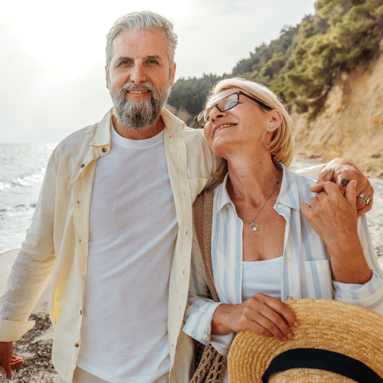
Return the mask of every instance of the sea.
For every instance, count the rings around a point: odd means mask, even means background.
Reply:
[[[8,251],[20,248],[30,224],[35,207],[38,200],[39,193],[49,158],[57,143],[37,144],[0,143],[0,255]],[[373,208],[367,215],[370,231],[375,249],[380,259],[380,263],[383,268],[383,180],[371,178],[370,181],[375,190]],[[291,166],[292,170],[315,165],[322,163],[319,159],[309,159],[296,155]]]
[[[18,249],[25,237],[26,232],[30,225],[37,201],[44,176],[48,160],[57,143],[38,144],[0,143],[0,254],[11,250]]]

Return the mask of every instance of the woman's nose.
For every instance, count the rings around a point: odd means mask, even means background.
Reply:
[[[218,106],[214,106],[210,113],[209,118],[212,121],[216,120],[216,119],[224,116],[224,112],[218,111],[220,110],[216,107]]]

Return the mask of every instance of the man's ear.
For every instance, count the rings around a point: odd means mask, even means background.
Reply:
[[[106,85],[107,89],[109,89],[108,80],[108,69],[105,65],[105,69],[106,81]]]
[[[175,78],[176,68],[176,64],[175,61],[172,65],[171,69],[171,73],[170,75],[171,81],[170,86],[173,86]]]

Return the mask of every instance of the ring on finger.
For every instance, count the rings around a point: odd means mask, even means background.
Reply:
[[[361,194],[357,196],[365,200],[367,206],[368,205],[371,203],[371,198],[370,198],[366,195],[362,193],[363,194]]]

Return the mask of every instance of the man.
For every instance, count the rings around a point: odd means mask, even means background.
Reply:
[[[197,195],[211,183],[211,175],[220,167],[220,161],[211,154],[200,130],[190,129],[163,107],[175,77],[174,53],[177,41],[170,22],[153,12],[130,13],[117,21],[107,36],[107,54],[106,77],[114,108],[99,123],[74,133],[57,146],[51,157],[30,229],[12,268],[5,292],[1,298],[0,326],[0,362],[9,370],[13,341],[17,340],[34,325],[27,320],[51,273],[51,318],[55,327],[52,361],[59,375],[59,382],[151,382],[188,382],[193,350],[190,339],[181,331],[189,283],[192,236],[192,204]],[[352,169],[343,174],[343,178],[356,178]],[[332,169],[326,174],[331,178]]]

